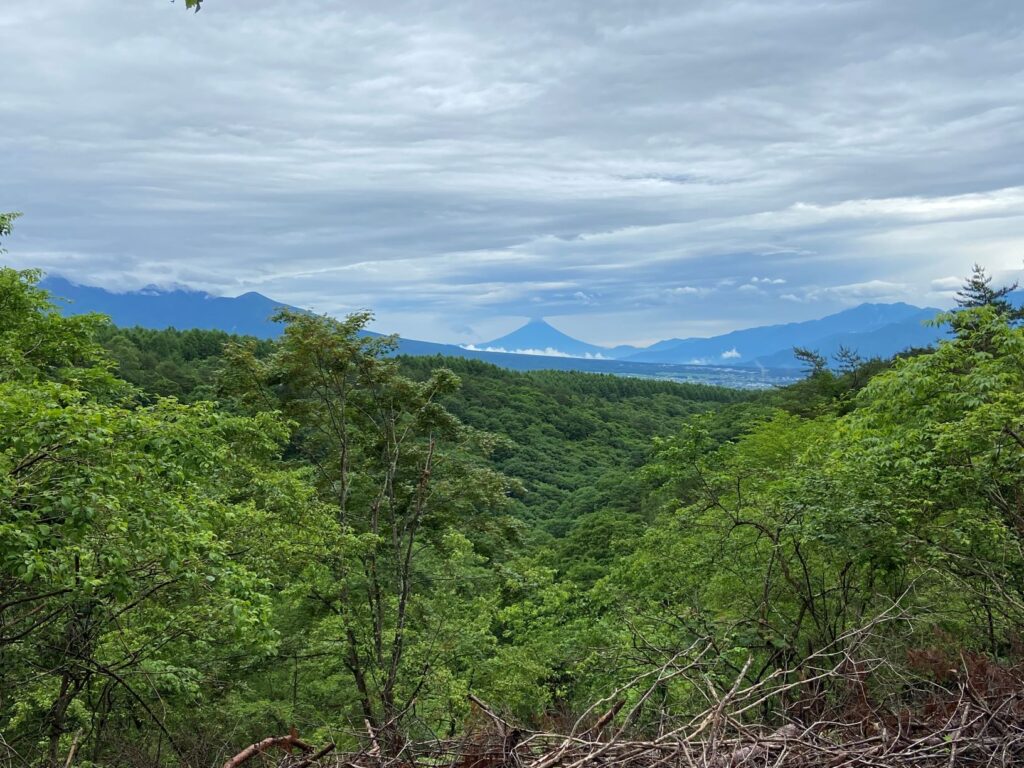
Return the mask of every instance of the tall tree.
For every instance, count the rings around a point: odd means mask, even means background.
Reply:
[[[974,308],[987,306],[992,307],[1000,314],[1016,319],[1024,318],[1024,312],[1011,304],[1006,297],[1018,288],[1018,282],[996,288],[991,285],[992,277],[988,275],[984,267],[975,262],[970,276],[956,295],[957,306],[962,309]]]
[[[803,347],[793,347],[793,355],[803,364],[803,372],[809,376],[818,376],[824,374],[827,370],[827,358],[818,351]]]
[[[852,374],[863,365],[864,360],[854,349],[841,345],[833,357],[841,374]]]
[[[224,390],[253,408],[279,411],[294,424],[292,449],[313,468],[320,499],[327,513],[321,528],[334,532],[308,576],[307,597],[322,614],[321,631],[335,634],[331,647],[338,648],[354,688],[360,713],[384,748],[393,751],[402,748],[401,723],[417,699],[429,695],[433,673],[443,667],[445,649],[450,647],[466,594],[439,588],[454,575],[438,572],[443,560],[464,558],[451,549],[468,545],[462,532],[497,511],[505,495],[505,481],[473,458],[487,448],[485,437],[465,427],[439,403],[458,386],[458,378],[442,368],[420,383],[404,377],[388,355],[394,348],[394,338],[373,338],[363,333],[371,315],[359,312],[343,320],[283,310],[276,318],[288,324],[273,354],[261,361],[248,344],[229,347]],[[412,651],[416,639],[434,639]]]

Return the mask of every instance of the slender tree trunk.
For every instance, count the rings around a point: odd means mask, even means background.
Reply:
[[[60,740],[64,733],[65,716],[68,708],[74,697],[72,685],[72,678],[66,670],[62,676],[59,694],[52,705],[47,717],[49,726],[48,765],[52,768],[59,768],[60,764],[59,756]]]

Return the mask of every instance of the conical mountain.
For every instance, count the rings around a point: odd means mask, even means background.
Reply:
[[[565,334],[541,318],[531,320],[520,328],[502,337],[475,345],[478,348],[500,350],[528,354],[562,355],[576,357],[611,357],[608,349],[581,341]]]

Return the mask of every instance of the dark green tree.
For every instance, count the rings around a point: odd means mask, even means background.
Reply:
[[[827,371],[827,358],[816,350],[802,347],[793,347],[793,355],[803,364],[803,372],[812,377],[820,375]]]
[[[858,370],[865,362],[863,358],[855,351],[842,344],[833,356],[833,358],[837,365],[840,374],[851,374]]]
[[[984,267],[975,262],[970,276],[956,295],[957,306],[961,309],[967,309],[987,306],[992,307],[1000,314],[1016,320],[1024,318],[1024,311],[1015,307],[1007,300],[1007,296],[1018,288],[1018,282],[996,288],[991,285],[992,277],[988,275]]]

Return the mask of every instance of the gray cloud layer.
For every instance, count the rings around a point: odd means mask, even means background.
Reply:
[[[868,299],[947,303],[950,287],[975,259],[1004,272],[1020,269],[1024,240],[1024,9],[1017,0],[966,3],[941,0],[750,0],[746,2],[444,1],[209,0],[197,17],[162,0],[99,6],[92,0],[48,0],[0,8],[0,70],[6,74],[0,105],[0,208],[25,210],[7,260],[42,267],[83,282],[118,287],[182,283],[229,295],[250,289],[329,312],[372,306],[383,329],[446,341],[472,341],[506,331],[525,316],[548,315],[561,327],[596,342],[641,341],[814,316]]]

